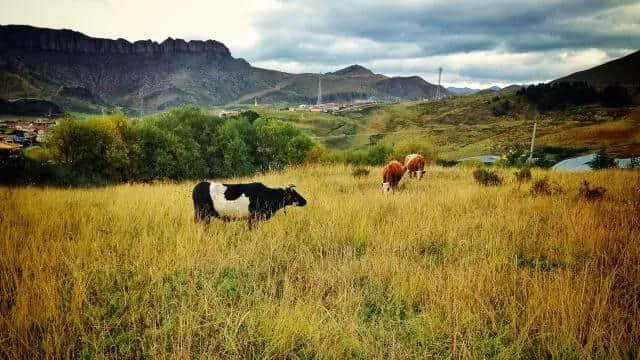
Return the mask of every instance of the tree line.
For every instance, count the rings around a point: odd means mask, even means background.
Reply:
[[[175,180],[243,176],[259,171],[282,169],[288,165],[302,163],[314,145],[313,141],[294,126],[276,119],[262,118],[252,110],[232,117],[221,117],[210,115],[196,107],[180,107],[167,112],[147,117],[137,122],[120,113],[90,118],[86,120],[64,119],[49,131],[42,149],[25,151],[25,156],[3,156],[0,160],[0,183],[43,183],[67,185],[101,184],[132,181],[144,182],[159,179]]]
[[[533,102],[540,111],[545,111],[563,109],[570,106],[582,105],[596,103],[600,103],[604,106],[613,107],[627,106],[632,104],[632,97],[626,87],[615,85],[611,85],[606,87],[600,91],[585,82],[561,82],[557,83],[552,83],[533,85],[519,89],[517,95],[526,97],[529,101]]]

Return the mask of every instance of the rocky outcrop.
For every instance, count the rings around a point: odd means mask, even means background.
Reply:
[[[210,53],[225,57],[231,57],[229,49],[222,43],[212,40],[202,41],[198,40],[188,41],[169,38],[159,44],[150,40],[143,40],[132,43],[124,39],[113,40],[89,37],[81,33],[69,30],[62,30],[44,29],[21,25],[0,26],[0,50],[15,49],[21,49],[27,51],[44,51],[87,54],[142,54],[147,53],[151,54],[160,53]]]
[[[72,30],[57,30],[18,25],[0,26],[0,97],[11,99],[36,97],[54,102],[67,110],[98,114],[104,108],[120,108],[132,114],[148,113],[183,104],[193,104],[201,106],[215,106],[234,102],[285,103],[316,103],[319,74],[292,74],[254,67],[244,60],[232,57],[226,46],[214,40],[192,41],[169,38],[160,43],[149,40],[130,42],[123,39],[114,40],[93,38]],[[333,102],[347,102],[365,99],[389,100],[430,98],[436,93],[435,86],[419,78],[389,78],[358,65],[353,65],[335,72],[322,75],[323,100]]]

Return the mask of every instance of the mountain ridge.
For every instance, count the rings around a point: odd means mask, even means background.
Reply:
[[[597,87],[604,87],[608,85],[619,85],[632,87],[635,86],[640,86],[640,50],[639,50],[618,58],[607,62],[585,70],[579,71],[552,81],[555,83],[560,82],[570,82],[583,81]]]
[[[251,66],[246,60],[233,57],[225,45],[214,40],[186,40],[169,38],[161,43],[145,40],[134,41],[93,38],[76,31],[47,29],[24,25],[0,25],[0,94],[0,98],[38,98],[55,101],[67,109],[85,112],[99,112],[102,107],[120,107],[130,112],[157,111],[184,104],[194,104],[200,106],[214,106],[235,103],[316,103],[318,74],[293,74]],[[389,78],[358,65],[353,65],[322,76],[323,100],[330,102],[345,102],[361,99],[391,100],[395,99],[414,100],[435,96],[437,86],[414,78]],[[441,94],[447,94],[446,90],[441,87]]]

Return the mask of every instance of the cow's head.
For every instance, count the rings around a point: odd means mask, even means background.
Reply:
[[[292,205],[301,206],[299,207],[305,206],[307,202],[295,189],[295,185],[291,184],[283,190],[285,190],[285,205]]]
[[[391,186],[389,182],[383,182],[382,185],[382,192],[385,193],[391,191]]]

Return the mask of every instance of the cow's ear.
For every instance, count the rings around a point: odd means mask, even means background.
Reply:
[[[290,189],[294,189],[296,186],[293,184],[289,184],[287,188]]]

